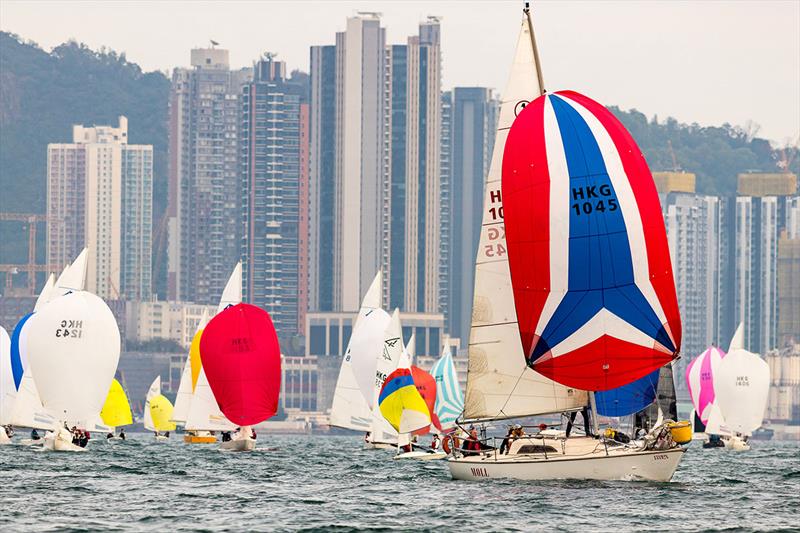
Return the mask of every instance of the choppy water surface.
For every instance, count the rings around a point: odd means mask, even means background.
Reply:
[[[276,446],[278,452],[222,453],[215,446],[185,445],[176,438],[168,444],[153,443],[149,435],[135,435],[126,442],[114,444],[93,441],[87,454],[45,452],[17,446],[0,446],[0,531],[91,529],[114,530],[260,530],[333,529],[475,530],[691,530],[741,528],[748,531],[800,528],[800,448],[797,443],[754,442],[752,451],[744,453],[702,449],[695,444],[685,456],[672,483],[559,481],[522,483],[510,481],[461,482],[451,480],[445,462],[392,461],[390,451],[362,449],[359,437],[262,437],[260,446]]]

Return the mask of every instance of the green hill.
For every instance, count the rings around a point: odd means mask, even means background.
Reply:
[[[119,114],[129,117],[129,142],[154,145],[154,224],[158,221],[166,208],[167,172],[167,126],[170,80],[161,72],[144,73],[138,65],[127,61],[125,55],[108,50],[94,51],[81,44],[69,42],[47,52],[13,34],[0,32],[0,192],[0,212],[44,213],[46,208],[46,147],[49,142],[70,142],[72,124],[116,124]],[[668,141],[672,142],[679,168],[697,173],[698,192],[714,194],[731,194],[735,192],[737,174],[748,170],[775,171],[780,158],[765,139],[752,138],[740,128],[730,126],[714,127],[680,124],[672,118],[661,124],[635,110],[623,111],[612,107],[642,148],[653,170],[673,169]],[[27,257],[27,233],[20,223],[0,222],[0,263],[24,263]],[[157,292],[164,296],[166,254],[161,253],[161,264],[153,266]],[[44,262],[44,239],[39,239],[38,258]],[[800,162],[796,157],[792,170],[797,173]]]

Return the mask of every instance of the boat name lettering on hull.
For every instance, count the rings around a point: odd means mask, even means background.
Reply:
[[[488,478],[489,476],[487,471],[486,468],[480,467],[471,467],[470,469],[473,476],[478,477],[484,477]]]
[[[667,460],[668,459],[668,455],[664,454],[655,454],[657,455],[653,455],[653,459],[657,461],[663,460]]]

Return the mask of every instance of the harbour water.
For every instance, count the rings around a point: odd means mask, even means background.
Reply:
[[[752,442],[753,450],[743,453],[703,449],[696,443],[691,446],[671,483],[558,481],[521,483],[510,481],[460,482],[451,480],[445,461],[393,461],[389,450],[363,450],[358,436],[261,436],[259,446],[278,449],[251,453],[223,453],[214,445],[186,445],[174,436],[170,443],[156,444],[151,435],[138,434],[116,444],[92,440],[89,453],[51,453],[18,446],[0,446],[0,531],[58,531],[81,530],[130,531],[249,530],[406,530],[535,531],[594,530],[617,531],[778,530],[797,531],[800,526],[800,444],[792,442]]]

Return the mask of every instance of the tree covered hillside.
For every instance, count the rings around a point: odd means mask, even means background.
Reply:
[[[0,199],[0,212],[44,213],[46,209],[46,149],[48,143],[70,142],[72,124],[116,125],[119,114],[129,117],[129,142],[154,145],[154,224],[158,223],[166,207],[167,173],[167,134],[169,79],[161,72],[144,73],[139,66],[128,61],[124,55],[108,50],[95,51],[75,42],[66,43],[49,52],[12,34],[0,32]],[[731,126],[713,127],[680,124],[672,118],[660,123],[635,110],[625,111],[612,107],[642,148],[653,170],[670,170],[674,167],[669,147],[670,140],[680,169],[698,174],[697,192],[715,194],[734,194],[737,173],[749,171],[777,171],[780,153],[772,149],[766,140],[754,138],[743,129]],[[0,222],[0,263],[24,263],[27,259],[27,233],[20,223]],[[160,257],[161,264],[154,266],[154,279],[159,293],[163,296],[166,254],[153,253],[154,259]],[[44,263],[44,238],[39,238],[38,259]],[[795,157],[791,170],[798,174],[799,158]]]

